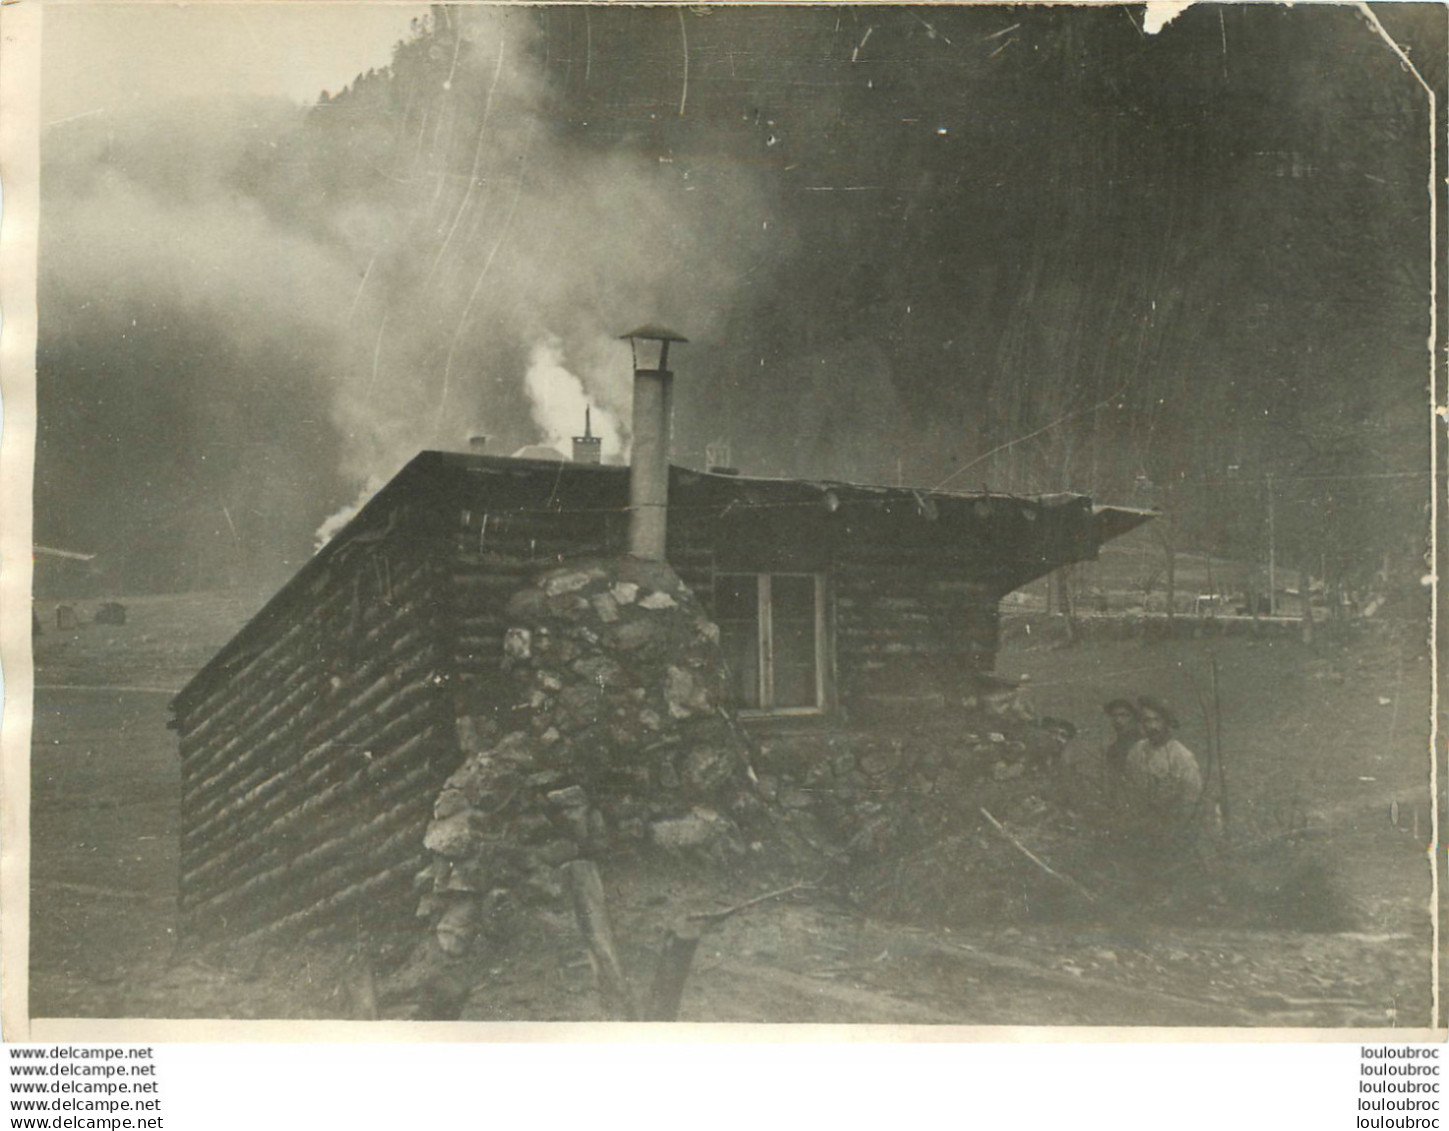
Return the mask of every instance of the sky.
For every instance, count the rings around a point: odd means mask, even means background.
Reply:
[[[423,4],[311,3],[278,2],[269,4],[211,3],[186,4],[64,3],[46,6],[43,31],[47,68],[42,100],[42,123],[49,124],[123,104],[154,103],[169,99],[221,94],[281,97],[309,103],[323,90],[336,91],[368,68],[386,66],[394,44],[408,35],[410,21],[428,11]]]

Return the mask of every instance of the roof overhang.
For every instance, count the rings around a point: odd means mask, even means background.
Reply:
[[[1161,512],[1155,510],[1103,505],[1094,505],[1092,509],[1093,519],[1097,534],[1099,545],[1121,536],[1159,516]]]

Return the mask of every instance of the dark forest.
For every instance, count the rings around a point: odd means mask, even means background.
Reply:
[[[663,322],[692,339],[678,357],[675,462],[703,467],[706,445],[725,444],[744,474],[816,476],[954,490],[1087,491],[1102,501],[1163,508],[1163,541],[1251,561],[1261,556],[1268,491],[1274,492],[1282,563],[1350,587],[1380,572],[1417,582],[1427,525],[1430,235],[1428,96],[1378,29],[1349,6],[1198,5],[1150,35],[1139,7],[436,8],[377,66],[310,105],[225,99],[73,122],[43,135],[36,541],[101,554],[119,591],[207,588],[283,577],[312,551],[318,526],[423,448],[464,448],[479,433],[501,454],[578,431],[588,402],[615,461],[627,447],[628,350],[615,337],[641,321]],[[1374,12],[1443,102],[1445,10],[1411,3]]]

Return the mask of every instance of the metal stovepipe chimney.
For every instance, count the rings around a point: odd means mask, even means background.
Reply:
[[[631,344],[634,368],[632,443],[630,466],[630,515],[628,548],[630,555],[644,560],[665,561],[673,375],[667,366],[670,343],[684,343],[688,340],[672,331],[647,325],[620,337]]]

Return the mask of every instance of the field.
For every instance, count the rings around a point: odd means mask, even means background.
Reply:
[[[868,918],[824,889],[804,889],[737,914],[706,935],[686,990],[681,1018],[695,1021],[888,1022],[1036,1025],[1424,1026],[1429,1022],[1430,921],[1427,658],[1421,632],[1375,624],[1302,644],[1292,633],[1171,639],[1089,639],[1067,648],[1027,621],[1009,621],[997,670],[1030,675],[1030,701],[1038,711],[1076,721],[1065,783],[1091,781],[1105,737],[1100,705],[1117,694],[1160,694],[1178,707],[1183,742],[1205,753],[1216,662],[1225,790],[1229,834],[1238,848],[1216,864],[1246,897],[1192,913],[1104,907],[1067,918],[942,926]],[[174,738],[165,728],[167,697],[260,605],[261,595],[226,593],[128,599],[125,626],[93,624],[95,602],[81,603],[77,628],[59,629],[53,603],[42,603],[32,764],[30,1006],[34,1017],[356,1017],[348,969],[325,954],[257,955],[242,969],[175,946],[178,770]],[[584,946],[564,918],[549,940],[500,964],[468,1001],[463,1019],[600,1019]],[[705,910],[744,901],[752,891],[713,889],[687,873],[605,871],[626,964],[639,964],[652,944],[645,925],[666,891]],[[1289,837],[1311,859],[1312,869],[1282,871],[1273,847]],[[1078,862],[1054,857],[1049,863],[1070,875]]]

